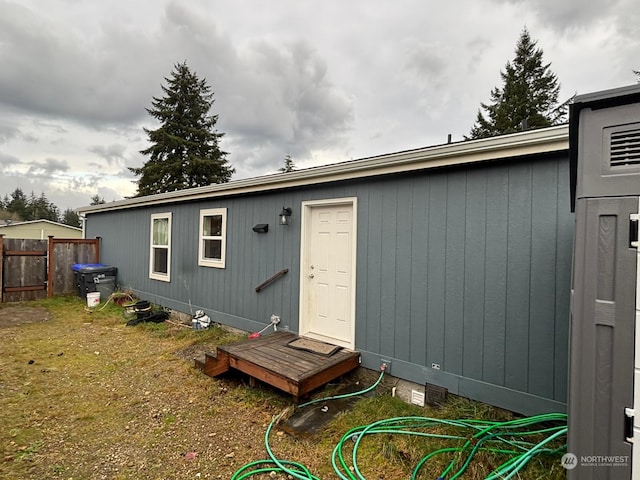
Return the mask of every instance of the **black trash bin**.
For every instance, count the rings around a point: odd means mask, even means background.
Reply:
[[[78,296],[85,299],[88,292],[97,292],[99,284],[104,284],[105,292],[112,287],[114,288],[108,293],[111,294],[115,288],[117,273],[117,267],[100,264],[74,264],[73,267],[76,286]]]
[[[106,301],[116,290],[116,276],[106,276],[102,278],[98,277],[94,279],[96,291],[100,293],[102,301]]]

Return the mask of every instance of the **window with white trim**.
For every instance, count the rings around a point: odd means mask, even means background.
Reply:
[[[169,212],[165,213],[151,214],[150,251],[149,278],[169,282],[170,278],[171,250],[171,232],[172,214]]]
[[[217,209],[200,210],[199,244],[199,265],[203,266],[219,268],[225,268],[226,236],[226,222],[227,208],[219,208]]]

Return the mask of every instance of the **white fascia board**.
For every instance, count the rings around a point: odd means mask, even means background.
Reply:
[[[202,199],[253,193],[317,184],[448,166],[459,165],[565,150],[569,148],[567,124],[559,126],[478,140],[472,140],[405,151],[299,170],[287,173],[282,173],[232,181],[224,183],[134,198],[97,205],[78,208],[77,212],[82,215],[107,211],[142,207]]]

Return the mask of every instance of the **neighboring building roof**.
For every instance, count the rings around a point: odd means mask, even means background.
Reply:
[[[30,221],[15,221],[8,224],[0,220],[0,234],[9,239],[32,239],[45,240],[50,236],[61,238],[82,238],[82,229],[64,224],[47,220],[42,219]]]
[[[76,209],[79,214],[85,214],[202,199],[259,192],[352,179],[456,165],[460,165],[520,156],[568,150],[568,125],[552,127],[484,139],[464,141],[404,151],[282,173],[238,180],[177,191],[127,199],[103,204],[83,207]]]
[[[81,232],[82,230],[81,228],[72,226],[65,224],[44,219],[38,219],[40,220],[24,221],[13,221],[10,223],[0,223],[0,228],[4,228],[21,226],[33,224],[44,223],[50,224],[54,226],[66,228]],[[3,221],[0,220],[0,222],[5,222]]]

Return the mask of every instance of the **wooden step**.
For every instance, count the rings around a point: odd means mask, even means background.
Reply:
[[[194,367],[199,370],[201,371],[205,371],[204,370],[206,359],[205,355],[201,357],[192,359],[194,360]]]
[[[213,378],[226,372],[231,368],[247,374],[252,378],[262,381],[294,396],[296,400],[300,397],[359,366],[360,353],[346,349],[342,349],[329,356],[292,348],[287,345],[299,337],[293,333],[279,331],[254,339],[250,339],[232,344],[216,347],[216,354],[206,353],[204,360],[195,360],[195,366]]]
[[[194,359],[195,367],[197,368],[210,377],[215,377],[229,371],[229,356],[227,352],[216,349],[216,353],[206,353],[203,361],[200,359]]]

